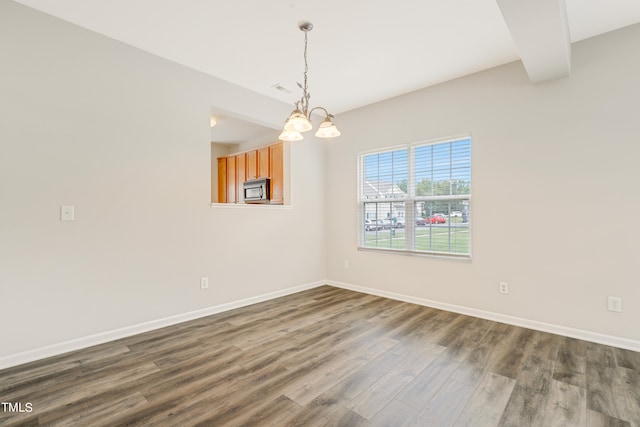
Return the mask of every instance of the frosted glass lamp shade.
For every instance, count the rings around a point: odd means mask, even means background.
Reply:
[[[319,127],[317,132],[316,132],[315,136],[322,138],[333,138],[341,135],[334,123],[328,118],[323,121],[323,122]]]
[[[280,134],[279,139],[283,141],[298,141],[303,139],[303,136],[298,132],[292,131],[285,130]]]
[[[308,119],[304,115],[300,110],[294,110],[285,124],[285,130],[299,133],[308,131],[312,129],[312,125]]]

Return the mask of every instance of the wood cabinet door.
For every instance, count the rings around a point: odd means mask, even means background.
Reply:
[[[218,161],[218,194],[217,203],[227,203],[227,196],[226,198],[227,191],[227,181],[226,158],[222,157],[217,159]]]
[[[236,176],[236,203],[243,203],[244,201],[243,183],[246,181],[246,157],[244,153],[235,156]]]
[[[253,150],[246,153],[246,179],[249,180],[256,179],[258,175],[257,174],[257,150]]]
[[[270,173],[270,146],[262,147],[257,150],[258,168],[258,178],[268,178]]]
[[[271,204],[284,204],[283,190],[284,186],[283,165],[283,143],[281,142],[242,153],[218,158],[218,203],[244,203],[243,182],[259,178],[271,178],[270,188]]]
[[[235,163],[236,157],[227,157],[227,166],[226,164],[227,172],[227,203],[236,203],[236,170]]]
[[[270,183],[271,203],[276,204],[283,204],[284,200],[283,187],[284,189],[283,156],[283,143],[278,143],[268,147],[270,152],[270,171],[269,171],[271,180]]]

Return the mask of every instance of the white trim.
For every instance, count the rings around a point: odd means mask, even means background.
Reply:
[[[284,204],[280,205],[263,203],[222,203],[214,202],[210,203],[210,207],[216,209],[220,208],[227,209],[280,209],[288,210],[293,208],[293,205],[289,204]]]
[[[535,330],[611,346],[640,352],[640,341],[579,329],[512,316],[456,305],[390,292],[375,289],[336,281],[328,281],[327,284],[332,286],[406,302],[462,314]]]
[[[452,195],[430,196],[416,196],[412,198],[408,198],[407,200],[420,201],[435,201],[458,200],[471,200],[471,193],[467,194],[461,195]],[[385,201],[389,199],[387,199],[380,199]]]
[[[0,370],[96,345],[211,315],[288,295],[321,286],[328,285],[350,290],[462,314],[522,327],[630,350],[640,352],[640,341],[557,325],[461,306],[390,292],[342,282],[327,280],[320,280],[274,292],[214,306],[114,330],[75,339],[11,355],[0,357]]]
[[[74,339],[19,353],[0,357],[0,370],[26,363],[50,357],[119,339],[192,320],[230,310],[277,298],[321,286],[326,284],[327,280],[321,280],[257,296],[205,308],[138,324]]]
[[[407,149],[409,145],[409,144],[404,143],[406,144],[399,144],[392,146],[387,146],[379,148],[359,152],[358,155],[359,158],[364,156],[367,155],[383,153],[394,151],[402,149]]]
[[[412,147],[420,146],[433,145],[441,143],[461,141],[467,139],[472,139],[471,133],[465,133],[461,134],[456,134],[458,135],[440,137],[431,139],[412,142],[407,144],[407,146]]]
[[[357,248],[358,251],[368,251],[380,253],[387,253],[397,255],[415,256],[433,258],[456,261],[472,262],[472,259],[471,255],[466,255],[449,253],[420,251],[414,250],[397,249],[373,247],[359,246]]]
[[[366,155],[381,153],[418,146],[434,145],[439,143],[448,142],[455,142],[473,138],[470,132],[468,133],[463,133],[450,136],[446,136],[423,140],[415,141],[388,146],[362,151],[358,153],[358,157]]]
[[[415,201],[436,201],[459,200],[471,200],[471,194],[465,194],[463,195],[451,195],[429,196],[403,197],[382,197],[362,198],[358,201],[365,203],[376,202],[388,203]],[[365,181],[365,184],[368,184],[368,181]]]

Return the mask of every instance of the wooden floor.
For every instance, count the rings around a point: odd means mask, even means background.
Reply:
[[[326,286],[29,364],[0,371],[0,401],[32,405],[32,412],[17,413],[0,410],[0,425],[139,426],[406,426],[640,426],[640,353],[629,351]]]

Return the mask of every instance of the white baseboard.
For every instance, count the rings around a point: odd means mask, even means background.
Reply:
[[[335,281],[322,280],[261,295],[155,320],[71,340],[11,355],[0,357],[0,370],[3,369],[81,349],[138,334],[230,310],[277,298],[324,285],[329,285],[341,288],[448,311],[485,319],[513,325],[597,343],[630,350],[640,352],[640,345],[639,341],[527,319],[461,306],[386,291]]]
[[[327,281],[327,284],[346,289],[406,302],[471,316],[526,328],[555,334],[625,349],[640,352],[640,341],[578,329],[522,318],[497,313],[420,298],[346,283],[334,281]]]
[[[0,357],[0,370],[11,367],[81,349],[157,329],[181,323],[203,317],[273,299],[328,284],[323,280],[261,295],[180,314],[100,333],[63,342],[7,356]]]

